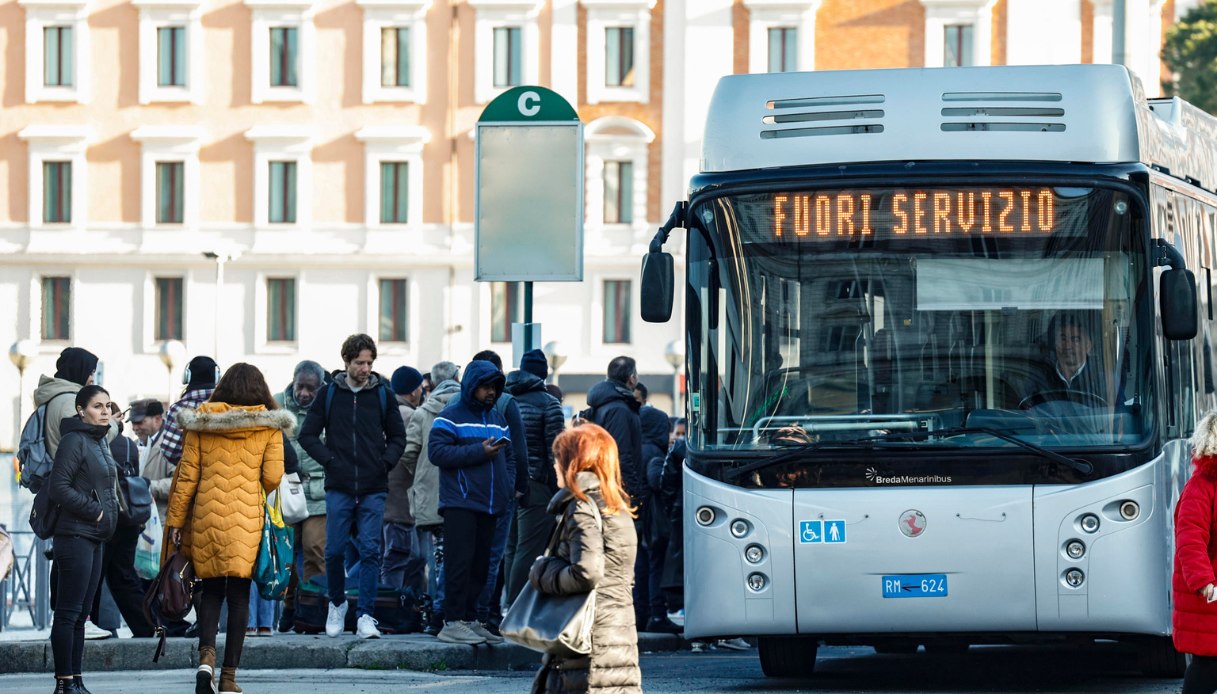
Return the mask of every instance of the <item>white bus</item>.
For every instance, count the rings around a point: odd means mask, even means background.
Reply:
[[[1119,65],[851,71],[728,76],[720,81],[708,114],[700,173],[655,238],[643,264],[643,315],[648,321],[668,320],[673,304],[672,256],[661,250],[672,228],[687,229],[685,311],[688,385],[688,452],[683,475],[686,637],[758,636],[762,669],[770,676],[809,675],[820,644],[866,644],[882,651],[965,650],[969,644],[1121,640],[1137,646],[1146,674],[1178,677],[1186,663],[1170,644],[1173,509],[1190,469],[1188,438],[1199,414],[1217,405],[1211,342],[1215,328],[1212,298],[1217,219],[1217,120],[1178,99],[1145,99],[1140,83]]]

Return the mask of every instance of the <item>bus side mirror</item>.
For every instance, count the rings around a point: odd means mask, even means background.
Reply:
[[[674,293],[673,255],[660,251],[650,251],[643,257],[641,277],[641,315],[644,321],[654,323],[663,323],[669,321],[672,313]]]
[[[1172,340],[1190,340],[1196,337],[1198,330],[1198,316],[1197,295],[1194,274],[1187,269],[1172,269],[1161,272],[1160,281],[1160,309],[1163,333],[1166,338]]]

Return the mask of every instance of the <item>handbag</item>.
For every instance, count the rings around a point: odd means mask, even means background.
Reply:
[[[527,582],[504,616],[500,629],[502,637],[533,650],[565,658],[581,657],[590,653],[592,645],[591,635],[595,614],[596,591],[566,595],[555,595],[540,592]],[[553,556],[564,524],[559,523],[543,556]],[[593,503],[598,527],[603,527],[597,504]]]
[[[49,539],[53,536],[61,513],[61,505],[51,502],[49,490],[50,484],[44,484],[39,490],[34,498],[29,518],[30,527],[37,537],[44,540]]]
[[[253,579],[257,586],[259,594],[263,599],[279,601],[284,599],[288,588],[293,557],[293,530],[284,524],[280,498],[276,496],[272,505],[263,492],[264,521],[260,546],[253,570]]]
[[[272,504],[281,503],[283,521],[287,525],[296,525],[309,517],[307,501],[299,474],[294,472],[284,474],[278,489],[268,496],[268,502]]]
[[[141,530],[137,540],[134,564],[134,568],[140,579],[153,580],[159,572],[163,532],[163,528],[158,508],[154,504],[150,509],[150,514],[148,519]]]
[[[153,502],[150,490],[150,482],[145,478],[138,476],[138,470],[134,475],[128,474],[132,471],[119,465],[116,480],[116,494],[119,505],[118,525],[126,527],[136,527],[144,525],[150,519]],[[123,437],[130,456],[130,449],[133,444],[129,438]]]
[[[165,649],[166,641],[166,622],[184,619],[193,607],[193,597],[198,581],[189,558],[180,550],[180,546],[175,546],[174,550],[165,561],[146,593],[143,606],[144,615],[155,627],[155,633],[160,637],[152,662],[158,662]]]

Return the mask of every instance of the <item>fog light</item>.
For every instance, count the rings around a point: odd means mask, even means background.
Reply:
[[[747,578],[747,584],[750,589],[755,592],[760,592],[767,586],[767,579],[763,574],[757,573],[752,573]]]
[[[745,558],[749,563],[756,564],[760,563],[764,557],[764,549],[758,545],[754,544],[748,546],[745,550],[744,554]]]
[[[1083,584],[1085,579],[1084,574],[1081,570],[1075,568],[1067,571],[1064,576],[1067,585],[1072,588],[1078,588]]]
[[[1100,526],[1100,521],[1097,515],[1091,514],[1085,514],[1080,519],[1080,527],[1084,532],[1092,534],[1096,532]]]
[[[1070,540],[1065,547],[1067,556],[1072,559],[1076,560],[1083,557],[1086,549],[1084,543],[1078,540]]]
[[[1122,519],[1129,521],[1135,520],[1139,515],[1139,505],[1134,501],[1128,500],[1120,503],[1119,510]]]
[[[703,526],[707,526],[714,522],[716,516],[715,512],[712,508],[703,506],[697,510],[695,516],[698,523]]]
[[[747,535],[750,529],[750,526],[748,522],[741,519],[737,519],[731,522],[730,529],[731,534],[737,538],[741,538]]]

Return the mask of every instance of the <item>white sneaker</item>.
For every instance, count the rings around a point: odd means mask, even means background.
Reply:
[[[742,651],[751,649],[753,647],[744,638],[735,638],[733,639],[729,639],[719,640],[716,644],[719,648],[723,648],[731,650]]]
[[[363,639],[373,639],[381,637],[381,633],[377,628],[378,621],[369,615],[365,614],[359,616],[357,622],[356,637]]]
[[[86,621],[84,631],[84,638],[87,640],[104,640],[112,637],[113,633],[108,630],[99,627],[90,621]]]
[[[345,624],[345,619],[348,609],[348,604],[344,601],[339,605],[329,604],[326,623],[326,634],[330,637],[337,637],[341,635],[344,630]]]

